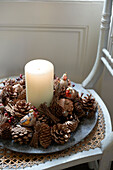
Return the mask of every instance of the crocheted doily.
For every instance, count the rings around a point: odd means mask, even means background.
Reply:
[[[102,111],[99,105],[98,106],[98,119],[96,125],[90,134],[83,140],[74,146],[70,148],[63,151],[58,152],[50,154],[40,154],[42,155],[20,153],[11,151],[2,147],[0,147],[0,168],[15,168],[15,169],[20,167],[22,168],[29,167],[35,165],[39,165],[37,164],[43,163],[48,160],[51,160],[56,158],[63,157],[68,155],[75,154],[78,152],[81,152],[85,150],[93,149],[101,146],[100,145],[101,140],[103,140],[105,135],[105,125],[104,118],[102,112]]]

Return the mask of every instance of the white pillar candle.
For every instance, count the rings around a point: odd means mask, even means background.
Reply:
[[[40,104],[46,102],[49,107],[49,105],[52,99],[53,95],[53,87],[54,71],[54,67],[52,63],[48,61],[39,59],[35,60],[33,60],[26,64],[25,66],[25,70],[26,88],[26,92],[27,102],[29,102],[34,106],[37,108]]]

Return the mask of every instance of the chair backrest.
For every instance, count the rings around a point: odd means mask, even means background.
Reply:
[[[102,19],[101,18],[100,33],[98,45],[96,60],[94,65],[91,71],[87,77],[82,83],[82,86],[88,88],[92,88],[99,78],[103,70],[104,67],[104,65],[113,77],[113,71],[112,67],[113,63],[112,55],[113,49],[112,51],[113,35],[113,29],[112,27],[113,23],[111,19],[112,7],[112,0],[105,0],[103,8]]]

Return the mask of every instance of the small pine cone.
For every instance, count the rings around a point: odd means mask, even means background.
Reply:
[[[47,123],[48,125],[49,119],[45,114],[42,114],[38,113],[36,117],[37,121],[39,121],[41,123]]]
[[[83,92],[80,97],[78,93],[74,101],[74,109],[76,113],[76,114],[78,117],[79,118],[85,117],[86,115],[86,114],[83,108],[83,100],[82,98]]]
[[[59,144],[63,144],[67,142],[68,142],[68,139],[69,141],[71,131],[66,124],[61,124],[59,123],[55,125],[51,128],[51,132],[52,138],[55,142]]]
[[[18,100],[13,108],[15,112],[15,115],[19,117],[22,117],[28,114],[31,108],[31,103],[26,103],[26,100]]]
[[[17,84],[13,86],[14,92],[18,94],[18,95],[23,91],[23,87],[19,84]]]
[[[11,127],[9,123],[5,123],[0,126],[1,132],[1,138],[4,139],[11,139]]]
[[[83,109],[83,105],[81,103],[77,102],[74,104],[74,107],[76,112],[76,116],[77,114],[78,118],[82,118],[82,117],[86,116],[86,114],[84,110]]]
[[[17,94],[18,95],[14,90],[13,86],[9,85],[8,85],[4,87],[1,93],[2,101],[4,105],[8,105],[7,104],[9,101],[14,99],[17,98]]]
[[[28,143],[32,138],[32,133],[33,135],[32,129],[25,127],[23,127],[19,125],[15,126],[17,127],[12,128],[11,132],[12,134],[12,138],[14,141],[15,142],[19,143],[20,145],[23,144],[28,144]]]
[[[43,148],[47,148],[51,143],[51,135],[50,126],[49,128],[48,124],[42,123],[40,129],[39,140],[40,144]]]
[[[25,88],[25,77],[23,77],[19,82],[22,87]]]
[[[60,79],[59,77],[56,77],[56,79],[54,79],[54,90],[57,89],[58,85],[59,85]]]
[[[50,110],[52,114],[53,114],[57,117],[61,117],[64,110],[62,106],[59,105],[58,101],[54,100],[53,100],[50,106]]]
[[[0,113],[3,113],[5,108],[3,104],[2,103],[1,101],[0,104]]]
[[[12,86],[16,84],[16,83],[15,79],[7,79],[3,81],[4,86],[11,85]]]
[[[79,122],[79,121],[78,117],[76,120],[71,121],[67,121],[63,124],[66,124],[71,131],[72,132],[74,132],[78,126]]]
[[[0,126],[6,122],[8,118],[1,113],[0,114]]]
[[[96,108],[97,107],[96,104],[95,99],[91,96],[93,95],[88,95],[88,93],[86,97],[84,97],[83,102],[83,108],[86,113],[86,114],[88,118],[92,118],[95,114]]]
[[[58,100],[57,104],[58,103],[60,107],[62,107],[63,112],[62,113],[63,116],[66,117],[68,116],[68,114],[72,113],[73,109],[73,102],[72,101],[68,99],[63,98],[59,100]]]
[[[26,89],[23,89],[19,95],[18,94],[18,99],[23,100],[23,99],[26,100]]]

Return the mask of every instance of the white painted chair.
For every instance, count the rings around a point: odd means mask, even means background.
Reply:
[[[40,169],[53,169],[55,170],[62,169],[80,164],[87,162],[88,162],[89,167],[90,169],[99,170],[110,170],[111,162],[112,160],[113,162],[113,135],[111,121],[108,110],[107,109],[105,105],[101,99],[94,90],[90,89],[90,91],[96,99],[99,104],[101,107],[104,115],[106,127],[105,136],[104,140],[101,143],[101,148],[97,148],[93,150],[91,149],[87,151],[80,152],[74,155],[69,156],[62,158],[52,160],[51,162],[49,161],[43,164],[38,165],[39,170]],[[110,30],[110,26],[112,7],[112,0],[105,0],[103,10],[102,16],[100,29],[100,33],[98,47],[96,60],[94,65],[90,73],[86,79],[82,82],[82,86],[78,84],[78,88],[92,88],[99,78],[103,70],[104,66],[106,67],[112,76],[113,76],[113,68],[112,70],[113,63],[113,57],[112,59],[113,49],[112,50],[113,37],[112,35],[113,31],[112,26],[113,22],[111,22],[111,28]],[[35,167],[34,165],[33,169],[37,169],[36,165]],[[97,159],[98,161],[99,159],[99,165],[98,163]],[[27,168],[30,169],[32,168]]]
[[[104,140],[101,143],[101,148],[91,149],[88,151],[79,152],[75,154],[57,159],[53,159],[52,161],[48,161],[37,166],[34,166],[30,168],[25,168],[27,169],[31,169],[35,170],[40,169],[54,169],[58,170],[66,168],[80,164],[88,162],[91,169],[100,170],[110,170],[110,163],[113,159],[113,135],[111,121],[109,113],[105,105],[101,99],[94,90],[90,89],[90,93],[91,92],[102,109],[104,115],[106,127],[105,136]],[[104,66],[108,69],[112,76],[113,76],[113,71],[112,67],[113,63],[112,54],[112,45],[111,47],[112,41],[112,37],[108,38],[109,34],[111,37],[112,33],[112,28],[110,32],[109,31],[111,14],[112,6],[112,0],[105,0],[104,5],[102,17],[100,30],[100,34],[98,48],[96,60],[94,66],[92,70],[88,76],[82,83],[82,85],[78,85],[79,90],[84,88],[82,87],[88,88],[92,88],[100,76],[103,70]],[[99,165],[97,161],[97,160],[99,160]]]
[[[85,87],[92,88],[100,76],[103,70],[104,67],[104,65],[113,77],[113,56],[113,51],[112,47],[113,43],[113,35],[112,37],[113,31],[113,19],[111,14],[112,12],[112,0],[105,0],[104,4],[102,17],[101,22],[100,30],[100,34],[98,46],[97,55],[95,63],[92,70],[91,71],[87,78],[82,82],[82,86]],[[102,148],[102,157],[101,157],[98,169],[101,170],[110,170],[111,162],[112,160],[113,162],[113,134],[112,130],[111,133],[109,130],[109,134],[107,134],[105,138],[102,142],[101,144]],[[106,127],[108,126],[108,122],[106,122]],[[91,163],[90,165],[92,166]]]

